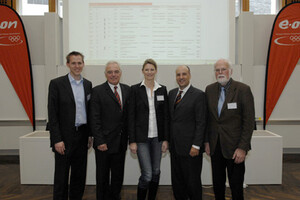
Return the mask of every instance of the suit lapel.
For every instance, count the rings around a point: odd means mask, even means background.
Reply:
[[[109,82],[106,82],[105,87],[107,93],[118,105],[120,108],[119,103],[115,95],[111,89],[108,83]]]
[[[63,80],[63,84],[66,89],[66,90],[68,94],[68,95],[75,104],[75,102],[74,96],[70,81],[68,77],[68,73]]]
[[[139,94],[142,100],[147,106],[148,107],[149,106],[148,103],[148,99],[145,86],[140,86],[139,84]]]
[[[120,84],[122,95],[122,108],[124,108],[125,104],[125,100],[127,96],[127,92],[124,87],[124,85]]]
[[[221,116],[223,111],[224,112],[227,108],[227,104],[230,103],[235,95],[236,89],[236,85],[234,81],[233,79],[230,86],[226,92],[225,100],[221,111]]]
[[[161,88],[159,88],[155,91],[154,92],[154,106],[156,110],[157,108],[157,91]]]
[[[176,99],[179,88],[178,88],[174,91],[173,96],[171,99],[172,100],[171,104],[172,102],[172,107],[174,111],[175,103]]]
[[[236,85],[234,81],[232,80],[230,87],[228,89],[225,100],[224,104],[222,108],[222,111],[226,109],[228,103],[230,103],[235,95],[236,91]]]
[[[171,116],[175,116],[173,115],[174,113],[174,107],[176,95],[178,92],[178,87],[177,89],[171,92],[170,92],[169,96],[170,94],[169,98],[170,106],[169,104]]]
[[[220,84],[216,83],[213,88],[212,94],[214,95],[212,99],[212,103],[213,113],[216,119],[220,118],[219,117],[218,114],[218,105],[220,90],[219,85]]]
[[[188,99],[191,94],[192,96],[192,94],[194,91],[194,89],[192,85],[190,87],[186,92],[186,95],[185,93],[181,100],[176,107],[175,110],[179,108],[184,104],[185,104],[185,103]],[[178,89],[177,92],[175,96],[175,98],[177,97]],[[175,105],[175,101],[174,99],[174,103]]]
[[[154,105],[156,110],[157,108],[157,104],[158,106],[157,102],[158,102],[157,98],[158,94],[160,96],[164,96],[164,94],[161,94],[160,91],[162,88],[161,86],[159,89],[158,87],[156,91],[154,91]],[[165,102],[165,99],[164,100]]]
[[[89,94],[90,91],[88,90],[90,90],[89,87],[89,86],[85,80],[84,78],[83,80],[84,94],[85,94],[84,99],[85,97],[85,105],[87,110],[88,108],[87,104],[88,106],[87,101],[88,101],[87,98]]]

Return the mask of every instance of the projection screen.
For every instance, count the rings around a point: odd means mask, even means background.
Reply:
[[[74,50],[82,52],[85,56],[85,63],[92,65],[103,64],[110,60],[117,60],[124,64],[139,64],[148,58],[153,58],[161,64],[208,64],[212,63],[219,58],[226,58],[234,61],[235,49],[235,11],[234,0],[126,0],[64,0],[64,15],[63,19],[64,31],[64,54]]]

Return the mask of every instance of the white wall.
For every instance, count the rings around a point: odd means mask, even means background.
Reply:
[[[44,16],[30,16],[22,17],[26,30],[31,54],[31,58],[33,66],[34,88],[36,107],[37,129],[41,130],[45,128],[45,124],[47,117],[47,100],[48,84],[51,79],[57,76],[67,73],[67,69],[63,64],[65,55],[62,55],[62,21],[55,13],[48,13]],[[237,42],[238,50],[236,59],[238,64],[234,66],[234,79],[243,81],[251,86],[255,99],[256,117],[262,117],[265,66],[270,35],[273,22],[276,16],[261,15],[256,16],[251,13],[242,13],[237,20]],[[300,80],[296,78],[300,75],[300,68],[297,66],[270,119],[267,129],[273,132],[283,136],[283,146],[286,152],[298,151],[300,148],[300,135],[299,131],[300,127],[300,112],[297,105],[300,101],[299,88]],[[4,71],[1,66],[0,71],[0,90],[1,94],[0,103],[0,153],[19,149],[19,136],[24,135],[32,130],[25,112],[12,87]],[[200,89],[204,90],[207,84],[214,82],[213,67],[210,65],[201,65],[197,66],[191,66],[192,76],[192,84]],[[175,65],[163,66],[159,65],[157,80],[162,84],[166,85],[170,89],[176,87],[175,76]],[[131,85],[142,81],[141,67],[142,63],[138,66],[122,66],[123,73],[122,82]],[[86,66],[83,73],[84,76],[92,81],[94,86],[99,84],[105,81],[104,73],[104,66]],[[257,128],[262,129],[260,120]]]

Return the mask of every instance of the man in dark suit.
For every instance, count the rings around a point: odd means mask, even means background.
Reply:
[[[243,187],[245,168],[245,157],[248,150],[250,150],[250,141],[252,136],[254,125],[254,99],[250,87],[242,83],[235,81],[231,78],[232,70],[228,61],[224,59],[219,59],[214,66],[215,74],[217,82],[206,87],[206,94],[209,112],[207,133],[205,145],[205,150],[207,154],[211,156],[214,192],[216,200],[225,200],[225,193],[226,169],[227,167],[228,178],[232,194],[232,200],[243,200]]]
[[[176,80],[180,88],[172,89],[169,94],[170,116],[170,141],[171,163],[171,173],[173,192],[176,200],[202,200],[202,195],[201,173],[202,169],[202,152],[200,149],[203,145],[205,133],[206,121],[206,109],[205,94],[200,90],[191,86],[190,81],[191,76],[189,66],[179,66],[176,70]]]
[[[90,104],[90,118],[91,128],[94,139],[94,146],[96,157],[96,166],[97,200],[117,200],[121,199],[120,196],[121,189],[123,182],[125,157],[127,146],[128,137],[127,130],[127,125],[126,121],[127,117],[127,109],[130,92],[130,87],[124,84],[119,83],[122,72],[118,63],[119,62],[111,61],[107,63],[105,70],[106,82],[93,88],[91,101]]]
[[[48,102],[48,114],[51,146],[55,154],[55,170],[54,179],[53,200],[67,200],[69,195],[69,199],[78,200],[82,199],[85,186],[87,158],[87,151],[92,142],[89,133],[87,123],[87,113],[89,100],[92,87],[92,83],[81,76],[84,65],[84,56],[78,52],[70,52],[66,58],[67,62],[66,64],[70,71],[67,75],[51,80],[49,85]],[[71,167],[70,184],[69,192],[68,193],[69,171]]]

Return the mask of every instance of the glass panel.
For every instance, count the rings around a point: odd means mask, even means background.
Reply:
[[[63,1],[62,0],[58,0],[57,4],[58,3],[57,9],[58,8],[57,12],[60,17],[63,18]]]
[[[22,15],[44,15],[44,13],[49,11],[48,0],[19,0],[19,14]]]
[[[48,5],[48,0],[28,0],[28,4],[35,4]]]
[[[277,1],[279,0],[250,0],[249,5],[250,3],[250,12],[254,12],[254,14],[276,14],[276,9]]]
[[[242,0],[235,0],[235,15],[236,17],[240,15],[241,8],[241,4],[240,1]]]

